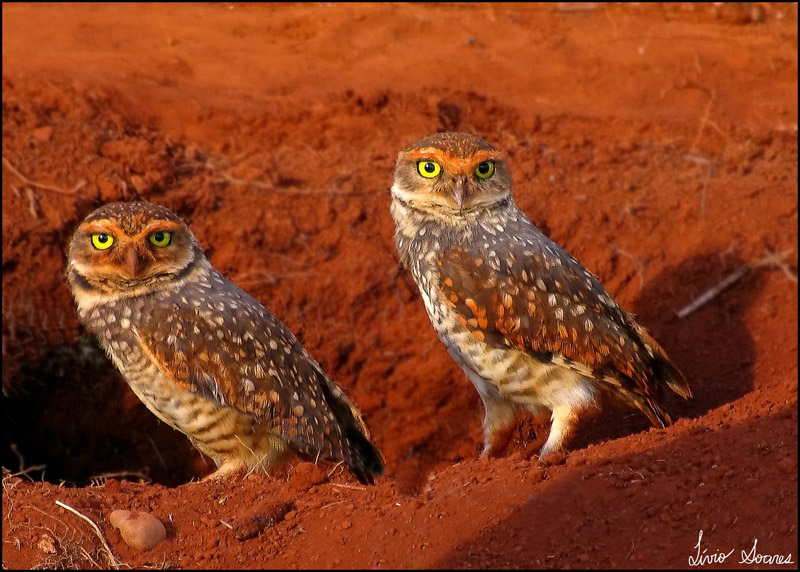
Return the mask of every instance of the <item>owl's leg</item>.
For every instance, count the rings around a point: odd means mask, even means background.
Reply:
[[[511,438],[515,425],[516,417],[515,412],[516,408],[514,404],[501,395],[496,385],[468,367],[464,367],[464,371],[478,392],[484,404],[485,416],[483,421],[484,437],[484,446],[481,456],[496,456],[502,453]]]
[[[541,450],[538,456],[543,457],[548,454],[561,448],[564,440],[569,434],[573,427],[577,417],[572,407],[568,405],[559,405],[553,409],[551,417],[552,422],[548,438]]]
[[[484,399],[485,415],[483,423],[484,435],[484,447],[481,456],[497,456],[503,452],[511,438],[516,424],[515,407],[508,402],[490,399]]]

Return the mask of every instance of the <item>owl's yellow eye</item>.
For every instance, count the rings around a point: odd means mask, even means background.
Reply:
[[[105,250],[109,248],[113,245],[114,239],[112,235],[104,233],[95,233],[91,235],[91,240],[92,244],[96,249],[101,250]]]
[[[494,163],[490,161],[484,161],[477,166],[475,170],[475,174],[482,179],[488,179],[493,175],[495,170]]]
[[[172,233],[167,231],[159,231],[150,235],[149,239],[152,244],[158,247],[165,247],[170,244],[171,240]]]
[[[428,178],[433,178],[439,175],[441,171],[441,167],[438,163],[431,161],[420,161],[417,163],[418,171],[423,177]]]

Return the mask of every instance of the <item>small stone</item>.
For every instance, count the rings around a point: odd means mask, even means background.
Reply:
[[[37,548],[43,552],[47,554],[56,554],[55,542],[53,538],[48,534],[44,534],[37,544]]]
[[[205,159],[202,152],[197,146],[193,144],[188,144],[185,149],[185,154],[186,158],[192,161],[201,161]]]
[[[301,462],[293,467],[291,475],[291,481],[302,490],[304,490],[316,485],[327,481],[327,475],[318,466],[313,463],[307,462]]]
[[[777,464],[778,468],[787,473],[791,473],[796,472],[796,460],[788,456],[780,460]]]
[[[97,185],[101,192],[101,196],[108,200],[109,197],[116,197],[117,190],[115,184],[111,181],[107,179],[103,178],[97,181]]]
[[[32,134],[35,139],[43,143],[48,141],[52,138],[53,128],[50,126],[44,126],[38,128],[34,130]]]
[[[750,9],[750,18],[751,22],[756,23],[762,23],[766,21],[767,17],[767,13],[765,7],[760,4],[754,3]]]
[[[137,191],[142,192],[146,191],[151,185],[142,177],[138,175],[133,175],[131,178],[131,183]]]
[[[545,466],[550,466],[561,465],[565,464],[567,456],[563,452],[559,451],[553,451],[542,457],[539,460],[540,465]]]
[[[256,537],[269,528],[283,521],[286,515],[296,509],[291,503],[278,502],[268,506],[258,507],[250,516],[241,516],[237,518],[231,523],[234,536],[237,540],[242,541],[248,540]]]
[[[123,539],[132,548],[143,551],[150,550],[166,538],[166,530],[161,521],[149,513],[137,511],[115,510],[110,515],[109,519],[112,525],[119,529]]]
[[[566,457],[566,465],[569,467],[577,467],[586,465],[587,461],[586,460],[585,454],[574,453]]]

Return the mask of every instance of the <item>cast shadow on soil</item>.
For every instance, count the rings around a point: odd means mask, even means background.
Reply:
[[[753,367],[756,358],[754,344],[745,322],[746,313],[757,298],[763,286],[762,274],[751,273],[685,318],[678,318],[676,312],[716,285],[743,263],[738,257],[709,253],[688,258],[679,264],[668,268],[644,285],[632,307],[626,308],[636,314],[638,322],[647,328],[665,350],[673,363],[684,373],[693,393],[693,399],[685,401],[671,394],[666,396],[664,402],[674,419],[700,416],[712,409],[733,401],[750,392],[753,387]],[[584,419],[567,447],[573,451],[589,445],[647,430],[651,424],[638,412],[616,408],[612,406]]]
[[[453,404],[447,415],[437,414],[434,427],[422,438],[409,448],[404,457],[390,466],[391,476],[398,486],[401,493],[413,497],[421,493],[430,482],[429,478],[436,471],[464,460],[477,458],[481,449],[482,434],[481,425],[483,410],[478,397],[469,381],[465,378],[454,380],[454,394],[451,399]],[[460,371],[456,375],[463,375]]]
[[[586,466],[577,466],[540,487],[500,522],[480,531],[431,564],[432,569],[573,568],[668,568],[684,566],[699,529],[713,531],[717,524],[729,523],[717,529],[714,541],[723,546],[740,544],[742,539],[769,537],[770,553],[796,552],[796,481],[790,477],[762,482],[765,475],[781,466],[796,467],[797,409],[790,406],[774,414],[716,430],[700,427],[685,436],[646,451],[634,451]],[[759,481],[758,494],[746,489],[755,476]],[[765,499],[770,499],[772,510],[764,508]]]

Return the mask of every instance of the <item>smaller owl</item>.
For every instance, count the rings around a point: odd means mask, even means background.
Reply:
[[[671,421],[659,400],[666,389],[688,399],[691,393],[682,374],[670,363],[664,351],[630,313],[620,308],[595,277],[561,247],[541,233],[513,201],[510,170],[504,153],[477,136],[460,133],[439,133],[418,141],[398,154],[390,209],[396,225],[395,241],[401,259],[415,279],[436,332],[450,354],[476,388],[484,404],[484,455],[502,452],[515,425],[515,410],[552,412],[552,428],[540,455],[559,449],[575,423],[577,412],[608,397],[638,409],[660,427]]]
[[[137,396],[161,420],[189,437],[194,446],[217,463],[215,477],[236,469],[269,469],[292,452],[305,459],[342,461],[362,483],[372,483],[383,471],[383,462],[356,407],[328,377],[288,328],[252,297],[225,278],[211,265],[188,226],[172,210],[146,202],[105,204],[87,216],[74,233],[69,249],[66,275],[84,327],[96,337]]]

